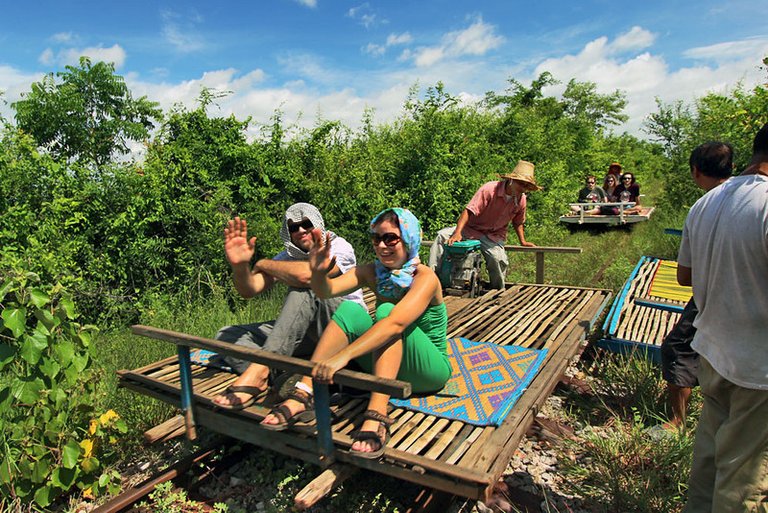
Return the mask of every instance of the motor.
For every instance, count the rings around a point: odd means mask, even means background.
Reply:
[[[462,240],[451,245],[443,244],[444,251],[442,261],[438,275],[442,286],[446,293],[452,295],[464,295],[468,292],[472,299],[480,294],[480,267],[483,259],[480,251],[481,243],[476,240]]]

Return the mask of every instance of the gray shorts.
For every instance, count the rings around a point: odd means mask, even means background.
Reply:
[[[690,347],[697,329],[692,325],[698,310],[692,298],[684,309],[680,318],[668,335],[664,339],[661,346],[662,376],[666,382],[681,387],[692,388],[698,385],[699,355]]]

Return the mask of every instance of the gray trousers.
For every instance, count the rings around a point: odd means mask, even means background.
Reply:
[[[244,325],[224,326],[216,335],[214,339],[246,347],[261,349],[283,355],[310,358],[323,331],[330,321],[334,312],[344,299],[343,298],[319,299],[311,289],[289,287],[280,314],[276,320]],[[231,357],[225,355],[224,362],[240,375],[247,369],[251,362]]]
[[[503,242],[495,242],[484,236],[478,239],[481,244],[481,252],[485,260],[486,267],[489,275],[490,286],[494,289],[503,289],[507,270],[509,266],[507,254],[503,246]],[[455,230],[455,225],[438,231],[436,238],[430,249],[428,265],[437,273],[441,264],[444,252],[443,243],[447,242]],[[467,239],[471,238],[462,234],[463,239]]]

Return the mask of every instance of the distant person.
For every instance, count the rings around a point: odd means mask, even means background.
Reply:
[[[694,204],[686,218],[678,258],[678,283],[692,286],[695,303],[700,311],[693,322],[696,328],[692,348],[700,355],[698,378],[703,398],[703,406],[697,429],[685,512],[765,512],[768,502],[768,340],[768,123],[759,130],[754,140],[752,160],[743,173],[712,189]]]
[[[312,417],[312,377],[322,383],[332,383],[335,373],[344,368],[353,360],[366,371],[382,378],[397,379],[410,382],[414,393],[431,393],[441,390],[451,375],[451,367],[447,356],[446,333],[448,318],[439,280],[433,271],[421,263],[418,256],[421,240],[421,232],[418,220],[410,211],[399,208],[390,208],[379,213],[371,222],[369,230],[376,260],[332,279],[328,273],[333,267],[331,255],[319,229],[314,231],[311,251],[312,289],[321,298],[337,297],[366,286],[375,292],[377,305],[374,323],[367,309],[347,300],[339,307],[322,336],[312,357],[315,364],[311,376],[299,381],[288,399],[271,411],[260,424],[266,429],[280,431],[299,420],[307,420]],[[353,441],[349,454],[368,459],[378,458],[384,453],[390,426],[394,421],[387,414],[389,395],[373,391],[370,396],[360,429],[350,435]]]
[[[609,165],[607,173],[614,176],[618,184],[623,174],[623,168],[618,162],[614,162]]]
[[[527,201],[525,192],[540,190],[534,178],[534,164],[520,160],[512,171],[500,174],[501,180],[488,182],[481,186],[461,214],[455,227],[444,228],[438,232],[429,254],[429,267],[437,271],[442,260],[444,251],[443,243],[450,245],[465,239],[479,240],[488,272],[491,289],[503,289],[507,269],[509,264],[504,245],[506,241],[508,228],[511,222],[521,246],[532,247],[536,245],[525,239],[524,228]]]
[[[259,259],[252,267],[250,263],[254,255],[256,238],[248,238],[246,221],[237,217],[230,221],[224,231],[225,253],[233,271],[233,284],[242,297],[249,298],[269,290],[278,280],[289,286],[279,315],[275,321],[223,327],[216,335],[216,339],[251,348],[258,348],[280,354],[309,357],[331,317],[344,298],[320,299],[310,288],[309,248],[312,230],[317,229],[329,238],[331,254],[335,257],[335,264],[330,274],[335,276],[354,268],[357,261],[352,246],[344,239],[325,229],[323,218],[316,207],[307,203],[297,203],[286,209],[280,233],[285,250],[270,259]],[[227,409],[242,409],[253,403],[257,396],[269,387],[270,369],[266,366],[227,356],[222,360],[240,375],[223,393],[216,396],[213,401],[217,406]],[[345,297],[364,306],[361,290],[353,290]]]
[[[698,313],[695,302],[692,298],[684,309],[679,320],[663,341],[661,347],[662,374],[667,386],[671,415],[669,421],[661,425],[662,429],[670,430],[683,428],[685,424],[687,409],[693,387],[698,385],[697,377],[699,365],[699,355],[690,347],[697,329],[692,325]],[[691,154],[689,162],[692,177],[696,184],[707,192],[730,178],[733,167],[733,149],[730,144],[719,142],[708,142],[695,148]]]
[[[609,172],[605,177],[603,183],[603,187],[606,197],[606,202],[610,203],[614,203],[618,201],[615,192],[619,184],[620,179],[618,175]],[[604,205],[600,207],[600,214],[605,215],[618,215],[619,211],[618,207]]]
[[[596,185],[596,177],[593,175],[588,175],[585,180],[585,185],[579,192],[577,202],[580,203],[600,203],[606,201],[606,193],[601,187]],[[593,207],[573,206],[570,208],[573,212],[577,213],[583,210],[585,214],[589,214],[592,215],[600,213],[600,206]]]
[[[630,172],[625,172],[621,177],[621,182],[615,190],[614,193],[618,202],[634,202],[635,206],[623,209],[625,214],[634,214],[641,211],[640,202],[640,187],[635,178],[634,174]]]

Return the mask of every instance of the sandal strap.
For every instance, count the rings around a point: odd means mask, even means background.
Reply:
[[[386,415],[381,413],[374,410],[368,409],[362,415],[364,419],[367,419],[377,421],[383,424],[388,428],[390,426],[394,423],[394,419]]]
[[[279,422],[278,424],[285,424],[292,418],[292,414],[289,408],[285,404],[281,404],[271,409],[269,413],[278,418]]]
[[[308,409],[313,409],[313,398],[311,394],[299,388],[294,388],[287,394],[287,398],[292,399],[304,405]]]

